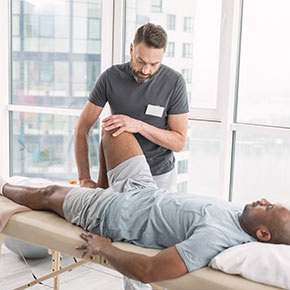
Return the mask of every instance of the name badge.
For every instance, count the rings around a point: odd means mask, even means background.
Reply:
[[[164,107],[153,105],[148,104],[145,114],[148,115],[150,115],[158,117],[162,117],[164,111]]]

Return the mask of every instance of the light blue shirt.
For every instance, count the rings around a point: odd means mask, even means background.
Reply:
[[[142,190],[135,190],[118,194],[108,205],[104,211],[100,228],[102,236],[111,238],[114,241],[121,241],[131,243],[140,246],[158,249],[162,249],[175,246],[183,260],[189,272],[193,271],[207,265],[212,258],[225,249],[232,246],[256,240],[243,231],[238,221],[238,217],[242,212],[242,208],[229,202],[210,197],[190,194],[183,194],[171,193],[163,189],[146,188]]]

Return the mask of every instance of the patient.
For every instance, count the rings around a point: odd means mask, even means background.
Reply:
[[[97,188],[62,187],[57,185],[53,185],[42,188],[36,188],[11,185],[4,180],[0,178],[0,193],[18,203],[36,210],[52,210],[70,222],[78,225],[92,233],[80,235],[86,243],[76,248],[83,251],[83,258],[101,254],[116,270],[125,275],[142,282],[147,283],[179,277],[184,274],[206,266],[212,258],[225,249],[236,245],[256,240],[264,242],[290,244],[290,210],[277,204],[273,205],[265,199],[246,205],[244,209],[231,203],[210,197],[187,194],[176,194],[157,188],[152,178],[149,167],[138,143],[133,135],[125,132],[117,137],[112,137],[112,132],[104,132],[101,143],[100,167],[101,173]],[[119,241],[131,243],[139,246],[162,249],[156,256],[150,257],[121,250],[111,245],[111,241]]]

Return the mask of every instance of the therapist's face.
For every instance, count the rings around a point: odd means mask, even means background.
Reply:
[[[156,73],[160,66],[163,58],[164,52],[164,48],[155,48],[146,46],[143,41],[137,45],[131,44],[130,49],[131,60],[130,65],[134,75],[136,81],[142,83],[148,81],[153,74]]]

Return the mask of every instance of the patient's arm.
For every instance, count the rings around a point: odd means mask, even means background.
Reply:
[[[156,255],[151,257],[122,250],[112,246],[110,239],[107,239],[96,235],[88,234],[89,235],[82,234],[81,236],[87,243],[77,248],[77,249],[85,251],[83,257],[98,255],[102,255],[115,269],[126,276],[140,281],[144,283],[149,283],[176,278],[188,272],[187,269],[183,261],[175,247],[173,247],[163,250]]]

